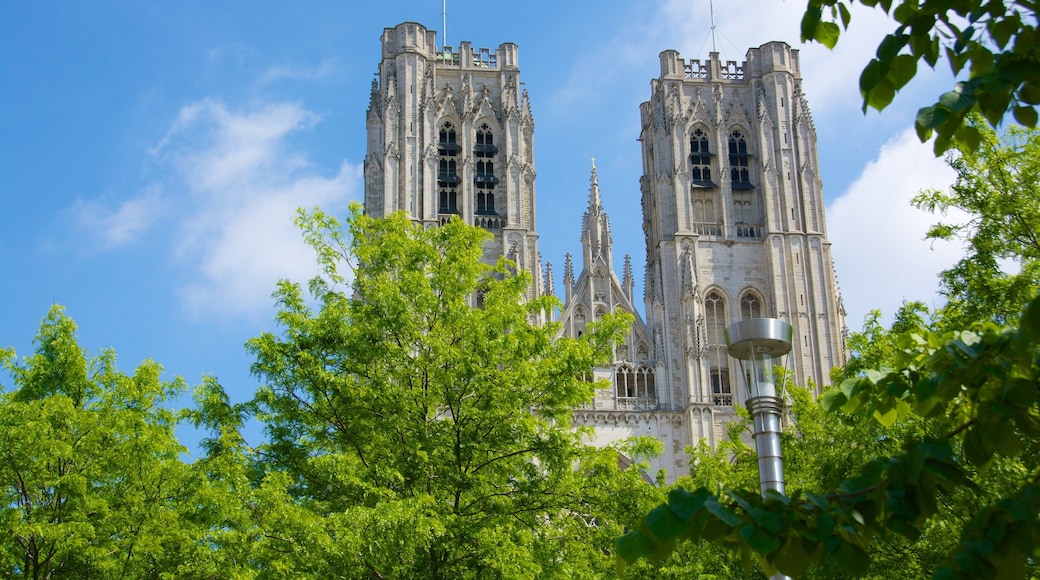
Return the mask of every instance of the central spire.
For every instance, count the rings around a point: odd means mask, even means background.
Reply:
[[[612,241],[608,218],[603,209],[599,189],[595,158],[592,159],[589,195],[589,205],[584,215],[582,236],[583,250],[586,270],[591,270],[593,263],[598,261],[608,268],[612,269],[611,247]]]
[[[602,212],[602,205],[599,192],[597,171],[594,156],[591,160],[590,195],[589,200],[589,212],[590,214]]]

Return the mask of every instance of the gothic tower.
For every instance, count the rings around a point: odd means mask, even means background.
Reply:
[[[797,385],[828,385],[831,368],[844,363],[844,317],[826,234],[814,128],[802,91],[797,51],[779,41],[748,50],[745,63],[723,62],[712,52],[707,62],[683,60],[671,49],[660,54],[661,76],[651,82],[651,99],[641,105],[643,173],[640,184],[647,254],[645,286],[645,326],[638,317],[612,368],[596,369],[595,376],[611,379],[612,389],[600,389],[592,405],[575,413],[578,423],[595,427],[595,443],[604,445],[636,435],[651,435],[664,442],[664,453],[650,462],[653,469],[667,469],[669,482],[689,471],[685,447],[705,441],[714,446],[725,434],[724,427],[747,398],[746,384],[726,350],[724,332],[729,324],[751,317],[776,317],[791,323],[796,341],[787,362]],[[594,172],[593,191],[583,227],[584,270],[568,296],[563,318],[564,333],[574,334],[584,320],[594,320],[598,313],[583,310],[585,303],[616,308],[609,300],[597,300],[597,272],[610,271],[609,232],[605,218],[596,226],[598,195]],[[616,278],[611,272],[602,287],[612,291]],[[619,300],[617,305],[628,311],[631,306]]]
[[[518,46],[508,42],[495,49],[475,49],[467,42],[437,50],[435,32],[411,21],[383,31],[382,56],[377,77],[373,82],[367,118],[367,152],[364,166],[366,211],[377,218],[401,210],[415,222],[431,228],[457,216],[494,234],[485,247],[485,258],[491,263],[503,254],[534,275],[534,293],[543,289],[536,234],[533,137],[534,125],[526,90],[519,94]]]

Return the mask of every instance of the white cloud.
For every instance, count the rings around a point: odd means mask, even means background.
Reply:
[[[941,218],[910,206],[910,200],[919,190],[927,188],[946,189],[952,184],[957,175],[943,160],[935,158],[930,144],[921,144],[912,130],[906,130],[883,146],[876,159],[867,165],[858,179],[827,208],[828,236],[833,245],[833,253],[850,329],[859,330],[866,314],[873,309],[880,309],[889,320],[904,300],[920,300],[931,306],[941,305],[942,299],[937,295],[938,272],[949,267],[964,254],[958,242],[935,242],[923,240],[927,229]]]
[[[165,203],[158,186],[148,188],[141,195],[124,201],[113,209],[105,200],[88,200],[78,199],[66,213],[79,226],[87,230],[103,249],[113,249],[131,244],[148,231],[163,210]]]
[[[315,81],[324,79],[330,76],[335,70],[335,63],[333,59],[327,58],[318,65],[314,67],[286,66],[275,66],[268,69],[260,76],[256,82],[258,86],[267,86],[274,83],[287,80],[294,80]]]
[[[186,307],[197,316],[259,315],[268,311],[271,305],[270,295],[278,278],[304,281],[317,272],[314,256],[292,222],[297,207],[323,206],[333,212],[344,208],[360,189],[360,168],[345,162],[331,175],[324,175],[301,153],[286,143],[294,133],[312,128],[320,119],[296,103],[263,104],[247,111],[233,111],[217,100],[209,99],[185,106],[162,141],[152,151],[172,168],[174,188],[185,211],[178,217],[176,257],[195,271],[195,279],[180,289]]]

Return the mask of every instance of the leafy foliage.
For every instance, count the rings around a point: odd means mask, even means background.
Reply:
[[[957,83],[953,89],[941,95],[933,105],[920,109],[914,124],[922,142],[936,135],[934,147],[937,156],[954,145],[970,152],[978,147],[981,137],[978,127],[965,121],[972,112],[980,113],[992,126],[997,126],[1008,112],[1023,126],[1034,127],[1037,121],[1036,105],[1040,104],[1040,39],[1035,3],[1022,0],[857,0],[864,6],[881,8],[895,20],[897,27],[879,43],[875,57],[863,69],[860,80],[864,112],[869,106],[880,111],[890,104],[895,94],[914,77],[921,61],[933,68],[941,58],[946,58],[954,74],[967,72],[967,80]],[[814,40],[832,49],[851,21],[850,7],[856,0],[809,0],[801,24],[802,41]]]
[[[1040,296],[1032,301],[1016,327],[1000,328],[990,322],[965,331],[938,331],[920,328],[896,338],[891,368],[850,378],[823,395],[822,405],[831,412],[867,413],[885,428],[904,418],[922,422],[921,436],[907,439],[898,452],[868,462],[828,494],[795,489],[789,497],[771,492],[766,500],[751,492],[672,489],[667,502],[648,513],[639,528],[618,539],[618,557],[628,562],[644,557],[655,559],[668,555],[677,541],[692,539],[727,545],[741,551],[747,561],[754,557],[768,574],[776,570],[797,577],[825,563],[836,565],[847,574],[862,575],[870,569],[871,540],[893,533],[916,541],[947,502],[959,502],[965,491],[986,493],[979,486],[997,483],[990,503],[979,507],[956,531],[960,540],[933,576],[939,578],[1020,578],[1034,565],[1040,543],[1040,469],[1035,452],[1040,425]],[[1024,445],[1030,452],[1019,457]]]
[[[205,530],[198,525],[200,507],[194,496],[200,478],[179,457],[184,450],[174,436],[175,416],[163,406],[184,389],[182,380],[160,381],[161,367],[148,360],[130,377],[115,368],[115,353],[107,351],[89,361],[75,339],[76,326],[60,307],[53,307],[41,326],[34,355],[18,364],[9,350],[3,361],[14,380],[14,389],[0,393],[0,524],[6,532],[0,540],[0,574],[36,578],[137,577],[157,576],[160,571],[173,571],[192,551]]]
[[[434,230],[417,227],[401,215],[375,221],[353,207],[347,236],[335,219],[318,211],[298,218],[325,269],[325,275],[310,282],[310,302],[299,286],[284,281],[277,291],[283,335],[264,334],[247,344],[257,361],[252,369],[264,382],[253,403],[266,426],[268,441],[260,449],[260,471],[285,476],[292,502],[326,527],[314,541],[343,556],[327,568],[354,576],[390,577],[551,576],[577,576],[611,566],[603,551],[621,529],[601,506],[619,486],[632,486],[639,474],[619,474],[614,450],[591,450],[571,423],[571,410],[592,398],[592,385],[580,379],[586,370],[605,357],[626,322],[624,317],[607,317],[579,339],[556,339],[557,327],[530,323],[538,314],[555,306],[552,298],[524,299],[531,277],[504,260],[493,266],[481,262],[486,231],[454,221]],[[353,268],[353,285],[345,286],[342,267]]]
[[[971,153],[950,153],[948,163],[957,173],[957,179],[950,191],[928,190],[922,192],[913,200],[917,207],[944,215],[952,211],[958,216],[965,216],[961,222],[939,222],[930,229],[928,238],[946,240],[957,239],[965,242],[966,254],[956,265],[940,274],[941,290],[948,300],[941,317],[947,327],[959,327],[975,320],[992,320],[999,323],[1013,322],[1023,304],[1040,290],[1040,188],[1037,181],[1040,170],[1040,131],[1011,125],[1000,136],[977,117],[970,117],[969,124],[977,128],[981,137],[979,148]],[[1007,263],[1018,272],[1012,274],[1004,271]]]

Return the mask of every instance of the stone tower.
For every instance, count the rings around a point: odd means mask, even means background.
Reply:
[[[651,99],[641,105],[643,174],[640,183],[646,245],[645,324],[637,318],[627,344],[621,347],[611,368],[596,369],[596,375],[611,378],[612,390],[601,389],[592,405],[576,414],[579,423],[595,427],[596,442],[603,445],[635,435],[652,435],[664,442],[664,454],[651,462],[652,467],[667,469],[669,482],[689,471],[685,447],[704,440],[714,446],[748,395],[738,366],[726,353],[724,330],[731,323],[754,317],[777,317],[793,325],[795,341],[787,362],[797,384],[828,385],[830,368],[844,363],[844,312],[838,293],[826,231],[814,126],[802,93],[797,51],[781,41],[748,50],[745,63],[721,62],[715,52],[705,61],[685,61],[672,49],[660,54],[661,76],[651,82]],[[584,267],[568,296],[563,318],[565,334],[575,335],[584,320],[594,320],[602,310],[632,307],[613,294],[617,276],[600,273],[610,268],[609,233],[604,215],[601,221],[607,235],[605,255],[602,235],[583,233]],[[599,207],[597,193],[586,216],[582,232],[588,232]],[[598,292],[595,280],[603,276],[607,293]],[[582,280],[593,279],[591,294],[582,290]],[[564,282],[573,278],[569,263]]]
[[[534,275],[533,294],[543,291],[535,218],[534,124],[526,90],[519,92],[518,46],[507,42],[494,50],[472,48],[468,42],[437,50],[435,32],[411,21],[383,30],[382,55],[377,78],[373,82],[367,118],[367,153],[364,166],[366,212],[378,218],[401,210],[415,222],[430,228],[457,216],[494,234],[485,247],[485,258],[491,263],[503,254]]]

